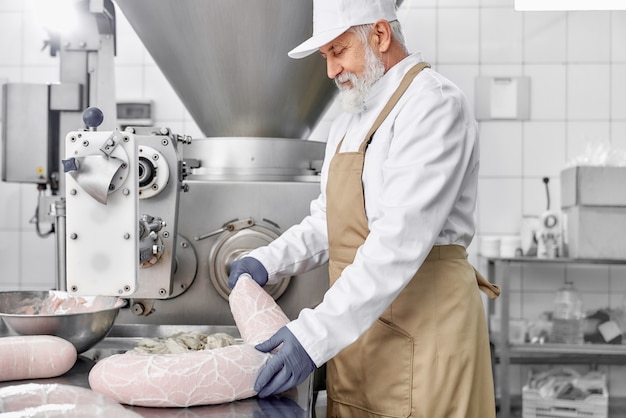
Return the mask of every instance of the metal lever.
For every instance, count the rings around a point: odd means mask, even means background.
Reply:
[[[111,134],[104,143],[100,149],[100,151],[104,153],[108,159],[111,155],[115,148],[123,138],[123,135],[117,129],[111,133]]]
[[[101,155],[94,154],[83,157],[73,157],[67,160],[62,160],[63,167],[65,172],[70,174],[83,189],[98,202],[104,205],[107,205],[108,196],[113,178],[125,162],[117,158]]]
[[[236,231],[253,226],[255,224],[253,218],[246,218],[248,219],[229,221],[231,222],[225,223],[223,227],[213,231],[194,238],[197,241],[203,240],[210,237],[217,235],[223,232],[231,232]]]

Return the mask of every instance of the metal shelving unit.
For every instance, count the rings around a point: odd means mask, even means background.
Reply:
[[[508,337],[509,333],[510,273],[511,264],[535,263],[566,264],[593,264],[597,265],[626,264],[626,260],[600,259],[577,259],[565,258],[543,259],[532,257],[518,257],[514,258],[487,258],[488,272],[488,280],[500,286],[502,291],[500,297],[495,301],[490,301],[488,308],[490,316],[495,310],[495,303],[500,303],[502,307],[500,315],[500,334],[499,341],[495,341],[496,349],[495,353],[499,367],[500,410],[499,417],[509,418],[511,409],[511,396],[509,384],[510,364],[527,364],[554,363],[567,364],[578,363],[601,364],[626,364],[626,345],[598,344],[573,345],[567,344],[510,344]]]

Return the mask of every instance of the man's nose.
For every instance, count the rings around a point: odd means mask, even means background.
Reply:
[[[343,69],[341,65],[340,65],[332,59],[328,59],[327,62],[327,75],[330,79],[334,79],[341,73]]]

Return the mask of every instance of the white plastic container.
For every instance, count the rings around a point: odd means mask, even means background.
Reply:
[[[490,258],[499,258],[500,256],[501,238],[498,236],[482,236],[480,242],[480,253],[483,257]]]

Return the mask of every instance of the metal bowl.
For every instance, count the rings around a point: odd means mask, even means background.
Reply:
[[[66,339],[74,345],[78,353],[86,351],[106,337],[112,327],[121,307],[126,304],[125,300],[110,296],[76,297],[61,291],[6,291],[0,293],[0,315],[9,330],[18,335],[53,335]]]

